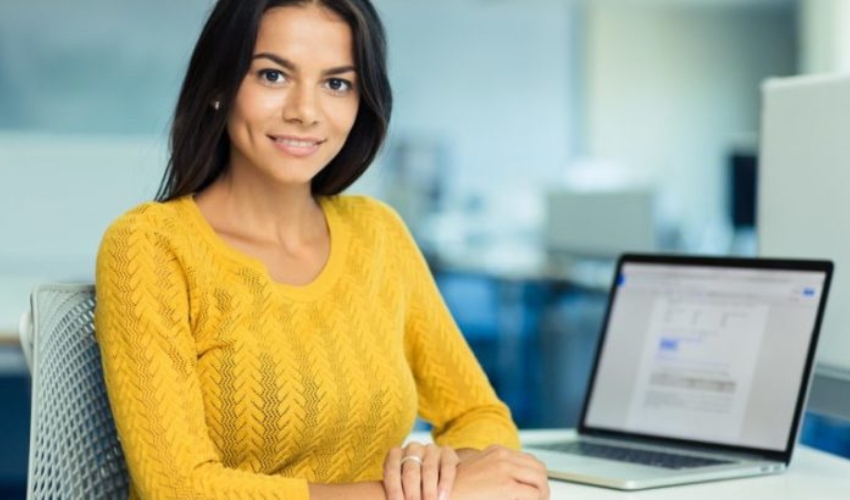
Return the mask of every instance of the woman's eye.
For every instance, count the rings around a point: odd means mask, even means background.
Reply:
[[[327,87],[331,90],[337,93],[343,93],[347,92],[352,89],[353,86],[352,83],[346,80],[337,78],[332,78],[327,81]]]
[[[286,79],[285,75],[281,71],[275,70],[266,69],[259,72],[262,80],[269,83],[276,84],[283,83]]]

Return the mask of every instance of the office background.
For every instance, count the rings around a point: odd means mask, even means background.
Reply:
[[[379,161],[352,190],[383,198],[401,211],[429,258],[446,299],[496,387],[523,427],[565,426],[575,423],[604,306],[610,258],[618,249],[636,248],[744,255],[755,253],[752,182],[758,148],[760,83],[765,77],[850,70],[850,2],[837,0],[374,0],[389,31],[391,76],[397,97],[389,141]],[[189,54],[211,0],[109,2],[105,0],[4,0],[0,5],[0,331],[4,334],[0,350],[0,496],[16,497],[24,480],[28,425],[27,373],[12,336],[33,284],[49,281],[91,281],[94,257],[101,232],[121,212],[154,195],[165,160],[169,119]],[[850,431],[837,420],[810,415],[803,439],[838,453],[850,454]],[[579,211],[598,202],[608,213]],[[577,213],[585,213],[585,224],[567,223]]]

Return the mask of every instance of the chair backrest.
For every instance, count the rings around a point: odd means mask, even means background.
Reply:
[[[93,322],[95,303],[94,287],[90,285],[41,285],[32,292],[30,321],[21,321],[21,340],[31,350],[32,394],[32,408],[27,498],[31,499],[78,498],[92,499],[129,497],[129,477],[110,409],[103,379],[100,352],[94,336]]]

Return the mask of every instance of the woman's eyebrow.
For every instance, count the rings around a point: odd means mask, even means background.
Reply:
[[[298,70],[297,65],[284,58],[272,53],[263,52],[253,56],[252,60],[261,59],[267,59],[282,67],[294,72]],[[347,65],[328,69],[323,71],[322,74],[326,76],[338,75],[350,72],[356,72],[355,66],[351,65]]]

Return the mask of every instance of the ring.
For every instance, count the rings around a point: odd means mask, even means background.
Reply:
[[[410,456],[403,457],[400,462],[401,465],[403,465],[405,461],[411,461],[415,462],[421,466],[423,465],[423,460],[421,457],[414,455],[408,455]]]

